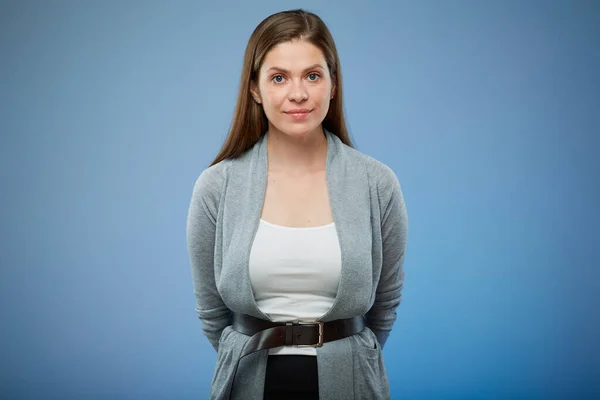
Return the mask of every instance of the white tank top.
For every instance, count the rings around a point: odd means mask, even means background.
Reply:
[[[261,219],[251,250],[249,261],[249,275],[255,299],[260,310],[275,322],[314,321],[329,311],[336,297],[341,273],[341,253],[334,222],[327,225],[303,228],[287,227],[273,224]],[[299,354],[304,355],[316,355],[316,348],[299,348],[291,346],[281,346],[269,350],[269,355]]]

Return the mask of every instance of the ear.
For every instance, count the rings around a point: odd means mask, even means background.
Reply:
[[[330,99],[333,99],[334,95],[335,95],[336,87],[335,85],[332,85],[330,96]]]
[[[256,103],[261,104],[262,102],[262,100],[257,86],[255,82],[251,82],[250,85],[250,91],[252,96],[256,102]]]

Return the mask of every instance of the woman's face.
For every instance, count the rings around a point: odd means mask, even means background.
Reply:
[[[258,75],[258,86],[254,81],[251,86],[251,91],[255,100],[262,105],[269,123],[269,130],[275,129],[285,134],[295,136],[304,136],[320,128],[321,124],[328,112],[330,100],[334,93],[334,89],[328,68],[322,50],[307,41],[299,40],[282,43],[272,48],[265,57]],[[301,113],[293,113],[301,109]]]

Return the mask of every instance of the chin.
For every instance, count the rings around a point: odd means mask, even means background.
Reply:
[[[295,136],[302,136],[307,135],[315,131],[315,129],[318,129],[320,125],[309,124],[307,123],[303,124],[297,123],[293,124],[289,124],[285,123],[287,124],[282,124],[282,128],[281,131],[290,135]]]

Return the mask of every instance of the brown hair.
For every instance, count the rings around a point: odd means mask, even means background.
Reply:
[[[324,55],[331,76],[332,84],[336,86],[334,96],[330,103],[329,110],[322,124],[324,129],[338,136],[344,144],[353,147],[347,130],[343,111],[342,82],[340,63],[336,47],[332,36],[325,24],[316,14],[300,9],[278,12],[266,18],[257,26],[250,38],[245,51],[241,79],[237,101],[231,126],[227,137],[218,155],[210,165],[211,166],[225,159],[238,157],[257,143],[268,127],[268,122],[261,105],[256,103],[251,97],[250,88],[251,83],[256,81],[265,56],[272,48],[280,43],[298,39],[307,41],[321,49]]]

